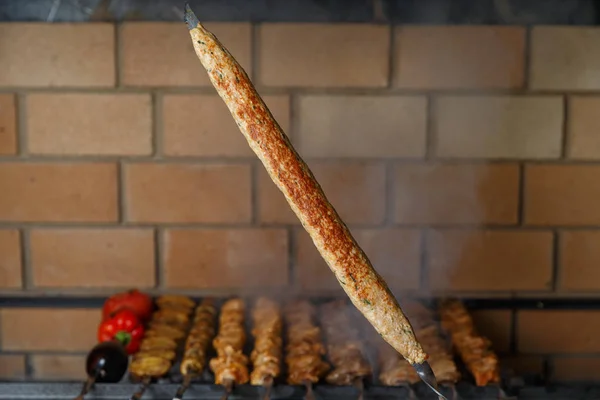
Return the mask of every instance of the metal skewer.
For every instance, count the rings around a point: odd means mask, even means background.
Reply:
[[[225,380],[223,383],[223,385],[225,389],[225,391],[222,397],[221,396],[221,400],[227,400],[232,391],[233,383],[233,381],[231,380]]]
[[[305,383],[306,391],[305,400],[316,400],[313,390],[313,386],[312,382],[307,380]]]
[[[419,363],[411,364],[421,379],[431,390],[437,394],[440,400],[449,400],[443,395],[442,395],[438,388],[437,380],[428,362],[424,361],[423,363]]]
[[[264,386],[265,390],[265,394],[263,398],[263,400],[270,400],[270,396],[273,385],[273,377],[269,376],[265,382]]]
[[[362,378],[361,377],[357,377],[355,380],[354,385],[357,389],[359,392],[357,399],[358,400],[363,400],[364,396],[364,382]]]
[[[148,387],[151,383],[153,377],[147,376],[143,378],[142,383],[142,384],[139,390],[130,397],[130,400],[140,400]]]
[[[192,374],[188,373],[189,374],[185,374],[182,384],[179,387],[173,399],[174,400],[181,400],[186,390],[190,387],[192,378]]]
[[[80,393],[74,400],[83,400],[85,395],[90,391],[97,379],[101,374],[101,369],[97,369],[95,375],[91,376],[88,376],[87,380],[84,383],[82,389]]]

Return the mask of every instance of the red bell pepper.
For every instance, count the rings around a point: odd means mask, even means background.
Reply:
[[[151,316],[153,309],[153,302],[150,296],[136,289],[132,289],[127,291],[114,294],[105,301],[103,308],[103,317],[106,318],[112,313],[124,308],[130,309],[136,313],[142,322],[147,321]]]
[[[128,354],[133,354],[139,350],[141,340],[144,334],[144,327],[136,313],[128,309],[121,309],[107,316],[98,327],[98,342],[113,341],[118,341],[123,345]]]

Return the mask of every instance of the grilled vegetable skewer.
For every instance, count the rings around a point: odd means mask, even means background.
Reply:
[[[254,337],[254,348],[250,357],[253,365],[253,369],[250,378],[251,384],[264,386],[266,390],[266,399],[268,399],[271,388],[275,379],[280,375],[283,351],[282,346],[282,319],[280,307],[274,302],[264,297],[257,298],[257,300],[252,311],[253,328],[252,333]]]
[[[191,299],[183,296],[169,296],[161,296],[156,301],[158,308],[152,315],[149,322],[149,326],[140,345],[140,352],[134,355],[130,367],[130,374],[134,379],[142,382],[141,388],[129,400],[140,400],[152,380],[165,376],[169,372],[176,357],[179,345],[185,336],[189,325],[189,316],[195,304]]]
[[[442,327],[450,337],[454,347],[469,371],[475,378],[476,385],[480,386],[484,386],[491,382],[496,383],[500,382],[499,362],[497,356],[491,348],[491,342],[486,338],[478,334],[476,330],[472,319],[463,304],[457,300],[447,300],[440,303],[439,309]]]
[[[196,308],[192,327],[187,337],[182,361],[180,367],[180,372],[184,378],[184,382],[179,388],[173,400],[181,400],[185,392],[190,385],[192,379],[202,373],[207,363],[207,353],[209,350],[211,342],[215,334],[216,316],[217,311],[213,299],[204,299]]]
[[[287,381],[289,385],[304,385],[307,391],[306,399],[314,399],[312,388],[313,383],[317,383],[330,369],[330,365],[323,358],[326,350],[322,340],[321,329],[315,324],[316,308],[306,300],[299,300],[287,304],[284,310],[284,318],[287,328],[286,338],[287,340],[285,360],[288,372]]]
[[[365,355],[358,330],[354,328],[348,312],[346,302],[339,300],[335,300],[322,305],[320,309],[321,313],[321,325],[324,331],[328,358],[331,363],[333,368],[325,378],[328,383],[334,385],[357,385],[357,380],[361,380],[372,374],[372,369]]]
[[[247,356],[243,354],[243,349],[246,342],[245,325],[245,304],[241,299],[235,298],[225,302],[221,308],[221,313],[219,317],[219,328],[217,336],[213,339],[213,345],[218,355],[210,360],[209,365],[215,376],[215,383],[223,385],[226,389],[225,394],[225,399],[231,391],[233,384],[243,385],[249,381],[249,375],[248,368],[249,360]]]
[[[245,71],[218,39],[201,24],[187,3],[185,5],[185,19],[196,55],[205,69],[212,84],[228,108],[239,129],[273,181],[311,238],[315,246],[354,305],[389,344],[405,357],[413,366],[423,381],[437,392],[437,381],[427,361],[427,355],[416,338],[411,325],[384,280],[373,267],[370,261],[325,195],[310,169],[296,151],[255,88]]]

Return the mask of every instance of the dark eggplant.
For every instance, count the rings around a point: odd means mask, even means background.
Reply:
[[[129,358],[123,346],[119,342],[113,341],[108,341],[97,344],[88,354],[86,361],[86,370],[88,377],[95,377],[95,382],[114,383],[120,382],[127,370],[129,362]]]

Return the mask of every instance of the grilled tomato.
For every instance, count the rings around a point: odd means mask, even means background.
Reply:
[[[134,312],[142,322],[147,321],[151,316],[153,309],[153,302],[151,297],[144,293],[143,293],[136,289],[133,289],[128,291],[115,294],[108,298],[105,302],[103,308],[103,319],[110,318],[110,315],[122,309],[128,309]]]

